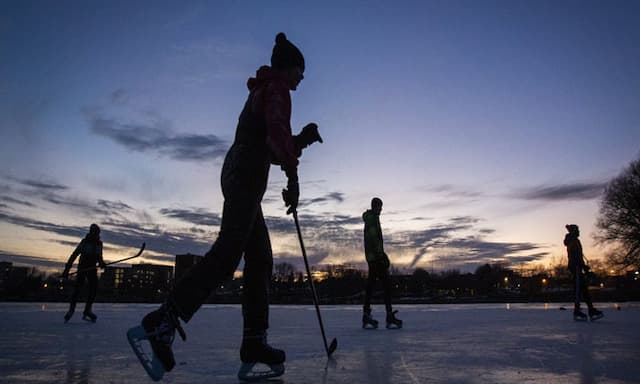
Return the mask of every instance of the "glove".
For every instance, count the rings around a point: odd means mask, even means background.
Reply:
[[[323,139],[321,137],[319,133],[317,124],[313,123],[310,123],[305,126],[299,134],[293,137],[295,143],[301,148],[305,148],[315,142],[323,143]]]
[[[298,205],[299,195],[299,187],[298,180],[289,178],[287,188],[282,190],[282,196],[286,207],[289,207],[286,213],[290,214],[295,211]]]
[[[99,268],[103,269],[103,271],[106,267],[106,264],[104,262],[100,262],[99,264]]]

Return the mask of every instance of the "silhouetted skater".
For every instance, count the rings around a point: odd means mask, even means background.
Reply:
[[[564,243],[567,249],[568,259],[568,268],[572,275],[575,295],[574,312],[574,320],[586,320],[588,316],[580,310],[581,294],[588,307],[588,312],[590,320],[596,320],[603,317],[603,313],[594,307],[589,294],[586,276],[590,269],[585,263],[581,243],[578,238],[580,234],[578,225],[570,224],[565,226],[568,232],[565,236]]]
[[[64,279],[68,278],[69,272],[76,258],[80,255],[78,266],[78,271],[70,301],[70,306],[68,311],[64,317],[65,323],[69,321],[75,310],[77,299],[85,280],[89,282],[89,290],[82,319],[94,322],[97,320],[97,316],[92,312],[92,306],[96,296],[98,282],[96,265],[103,269],[105,265],[102,254],[103,248],[100,238],[100,230],[99,226],[95,224],[91,224],[88,234],[81,241],[70,256],[66,264],[63,274]]]
[[[382,233],[379,218],[382,208],[382,200],[376,197],[371,200],[371,209],[364,212],[362,216],[364,221],[364,237],[365,255],[368,266],[368,277],[366,285],[365,298],[363,309],[362,328],[377,328],[378,322],[371,315],[371,305],[370,307],[371,296],[377,279],[381,280],[383,288],[384,301],[386,310],[386,328],[402,328],[402,320],[397,319],[394,314],[398,311],[393,311],[391,301],[391,290],[392,288],[391,277],[389,273],[390,261],[387,255],[384,251]]]
[[[271,57],[271,67],[265,66],[259,68],[255,77],[248,80],[249,95],[239,118],[234,142],[227,154],[221,171],[221,183],[224,200],[221,226],[218,237],[201,262],[192,268],[175,286],[163,305],[143,318],[141,327],[133,328],[128,332],[129,339],[142,364],[153,379],[158,380],[175,365],[171,344],[176,330],[185,338],[180,321],[188,322],[215,288],[223,281],[231,278],[244,254],[244,280],[242,310],[244,326],[240,355],[242,363],[238,376],[242,380],[281,376],[284,371],[285,352],[271,347],[267,342],[269,291],[273,261],[269,236],[261,208],[261,201],[266,190],[270,164],[279,164],[288,178],[287,187],[282,194],[289,211],[297,207],[299,196],[297,165],[302,149],[316,141],[321,141],[316,124],[311,123],[304,127],[299,135],[292,136],[290,124],[291,110],[290,90],[295,90],[302,79],[305,66],[303,55],[283,34],[278,33]],[[143,355],[140,344],[141,339],[148,339],[158,360]],[[270,371],[254,373],[253,368],[257,362],[270,366]],[[216,324],[223,328],[227,324]]]

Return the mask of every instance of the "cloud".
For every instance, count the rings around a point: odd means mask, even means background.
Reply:
[[[525,263],[547,256],[542,246],[530,243],[497,243],[484,240],[487,235],[494,233],[493,229],[478,226],[482,219],[472,216],[457,216],[448,219],[444,222],[428,225],[426,221],[417,220],[425,226],[421,229],[396,231],[390,230],[384,231],[385,249],[392,258],[394,254],[414,254],[413,259],[403,267],[412,268],[423,266],[428,262],[440,263],[439,267],[469,269],[485,263]],[[220,227],[221,215],[202,208],[163,208],[158,211],[163,217],[175,219],[195,225],[186,229],[170,229],[163,225],[155,224],[152,215],[137,210],[125,203],[117,201],[98,200],[96,206],[101,208],[105,216],[99,220],[104,242],[113,247],[139,247],[143,241],[147,243],[148,255],[155,260],[171,263],[176,254],[188,253],[205,254],[214,240],[213,231],[202,227]],[[363,224],[361,216],[330,213],[306,213],[299,216],[304,241],[310,261],[315,265],[342,262],[348,262],[364,268],[362,229]],[[272,237],[280,239],[274,256],[276,261],[298,260],[294,264],[301,270],[302,266],[293,218],[284,215],[264,217]],[[0,221],[73,238],[69,245],[86,234],[87,228],[57,224],[24,217],[0,210]],[[59,242],[68,240],[51,239]]]
[[[56,269],[61,270],[64,266],[64,262],[60,261],[56,261],[44,258],[11,253],[0,250],[0,261],[10,262],[16,264],[21,264],[30,266],[34,266],[46,269]]]
[[[114,119],[102,116],[94,111],[86,114],[92,132],[99,136],[105,137],[130,150],[140,152],[153,152],[181,161],[201,161],[221,158],[227,153],[227,142],[214,135],[176,134],[166,127],[166,122],[156,121],[149,123],[121,123]]]
[[[24,200],[17,199],[9,196],[1,196],[0,200],[4,201],[8,203],[16,204],[31,207],[36,206],[32,203]],[[4,204],[2,204],[6,207],[8,206]]]
[[[521,191],[515,193],[515,197],[527,200],[543,200],[550,201],[573,200],[586,200],[595,199],[601,196],[607,184],[606,182],[596,182],[592,183],[580,183],[553,185],[544,185]]]
[[[163,208],[159,211],[164,216],[181,220],[192,224],[210,226],[220,226],[221,223],[221,219],[220,215],[202,208],[176,209]]]
[[[9,179],[10,179],[24,186],[30,187],[38,190],[57,191],[61,191],[68,190],[69,187],[52,182],[32,179],[23,179],[10,176]]]
[[[300,207],[307,206],[313,204],[318,204],[325,203],[333,201],[341,204],[344,200],[344,194],[340,192],[332,192],[322,196],[310,199],[302,199],[298,202]]]
[[[132,207],[120,201],[115,202],[106,200],[99,199],[97,202],[98,206],[104,207],[105,209],[113,211],[132,211],[133,209]]]
[[[442,184],[438,185],[420,188],[420,190],[426,191],[444,195],[448,197],[465,198],[473,199],[478,198],[483,196],[483,193],[475,190],[459,186],[448,184]]]
[[[5,212],[0,212],[0,220],[8,223],[27,228],[44,231],[66,236],[77,237],[79,238],[84,236],[88,229],[83,227],[60,225],[32,219],[17,215],[13,215]]]

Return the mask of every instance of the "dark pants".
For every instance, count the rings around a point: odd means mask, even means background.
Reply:
[[[91,312],[92,304],[94,303],[97,292],[98,279],[97,278],[97,269],[86,271],[77,273],[77,274],[72,294],[70,300],[70,310],[74,311],[75,309],[78,296],[84,284],[85,279],[89,282],[89,290],[85,306],[84,312]]]
[[[576,267],[575,270],[571,270],[572,274],[575,296],[575,308],[580,308],[580,302],[582,298],[589,308],[593,307],[593,305],[589,294],[587,280],[584,273],[583,274],[579,267]]]
[[[391,295],[392,284],[388,266],[387,266],[382,263],[368,263],[369,269],[365,295],[364,310],[366,311],[370,310],[371,306],[370,304],[373,291],[377,279],[381,280],[383,288],[383,294],[385,306],[387,312],[392,312]]]
[[[170,298],[179,315],[187,323],[211,293],[221,282],[231,279],[243,255],[245,263],[243,273],[244,278],[242,308],[245,331],[259,331],[268,329],[269,286],[272,274],[273,259],[269,236],[260,205],[266,186],[269,162],[247,160],[246,148],[233,146],[226,157],[222,173],[222,191],[225,198],[219,235],[215,242],[202,260],[192,268],[187,273],[176,285]]]

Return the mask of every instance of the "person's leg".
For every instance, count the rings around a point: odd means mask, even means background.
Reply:
[[[84,284],[85,276],[86,276],[86,272],[80,272],[76,274],[76,279],[74,285],[73,291],[70,300],[70,307],[69,311],[72,312],[75,310],[76,305],[78,296],[81,291]]]
[[[242,370],[250,370],[255,363],[262,363],[272,366],[282,364],[286,358],[284,351],[271,347],[267,342],[267,330],[269,326],[269,288],[271,280],[273,263],[271,246],[268,232],[261,209],[259,209],[246,247],[244,256],[245,264],[243,272],[244,283],[242,301],[242,308],[244,325],[242,342],[240,354],[243,365]]]
[[[388,268],[384,268],[379,272],[380,279],[382,283],[383,289],[383,294],[386,312],[388,313],[392,312],[392,306],[391,302],[392,292],[392,280]]]
[[[586,276],[583,272],[579,276],[580,293],[582,296],[582,298],[587,305],[589,309],[593,308],[593,304],[590,297]]]
[[[377,272],[374,263],[368,263],[368,275],[365,290],[365,299],[363,307],[364,312],[370,314],[371,310],[371,299],[377,276]]]
[[[580,277],[581,273],[580,272],[579,267],[575,267],[575,270],[572,271],[572,277],[575,297],[574,302],[574,310],[580,310],[580,303],[581,299],[580,298],[582,282],[580,281]]]
[[[235,200],[225,200],[223,211],[221,228],[217,239],[203,259],[186,274],[181,280],[177,282],[172,293],[169,298],[169,302],[174,306],[180,318],[187,323],[210,294],[221,282],[232,278],[247,244],[259,208],[258,204]]]
[[[89,291],[85,305],[84,314],[92,313],[92,306],[95,300],[97,293],[98,278],[97,277],[97,272],[95,269],[87,272],[86,276],[89,287]]]
[[[271,245],[268,232],[261,209],[258,209],[255,220],[245,251],[244,257],[245,263],[243,273],[244,283],[242,301],[242,307],[245,330],[254,330],[264,332],[268,327],[269,290],[272,273],[273,261]]]
[[[221,175],[221,185],[224,199],[224,203],[220,231],[217,239],[205,256],[197,265],[190,269],[184,277],[176,284],[172,293],[168,299],[168,303],[174,307],[180,318],[187,322],[221,281],[231,279],[239,263],[246,246],[258,213],[268,175],[269,165],[268,161],[262,163],[253,159],[250,148],[234,144],[225,158]]]

